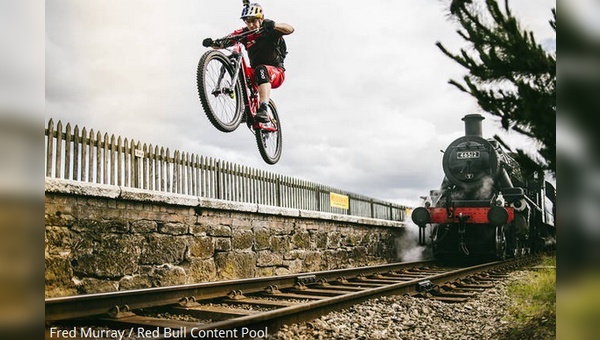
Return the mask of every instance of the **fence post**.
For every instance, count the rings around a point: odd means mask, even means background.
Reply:
[[[280,207],[282,206],[281,187],[281,177],[278,173],[276,176],[276,204],[279,208]]]
[[[316,185],[315,189],[316,195],[316,210],[320,212],[321,211],[320,187],[319,185]]]
[[[67,123],[66,127],[65,146],[65,154],[64,175],[63,179],[71,179],[71,127],[70,123]]]
[[[218,199],[222,199],[222,192],[221,194],[222,186],[221,181],[222,177],[221,170],[221,162],[217,159],[215,164],[216,184],[216,198]]]
[[[52,119],[50,119],[48,123],[47,134],[47,143],[46,166],[46,177],[50,177],[52,173],[53,154],[54,136],[54,123]]]
[[[108,133],[105,133],[103,137],[103,180],[102,184],[108,184],[110,170],[109,163],[109,140]]]
[[[62,178],[61,176],[62,150],[62,139],[63,135],[62,126],[62,122],[58,120],[56,131],[57,135],[56,142],[56,158],[55,171],[55,175],[54,177],[58,178]]]
[[[130,168],[130,176],[131,180],[130,182],[130,186],[136,188],[138,183],[137,176],[137,160],[135,154],[135,143],[133,139],[131,139],[129,144],[129,148]]]
[[[348,195],[348,204],[347,215],[351,215],[352,196],[350,195]]]
[[[80,148],[83,144],[83,141],[81,140],[79,127],[76,124],[74,128],[73,147],[73,156],[74,154],[73,161],[73,180],[78,180],[81,178],[79,173],[80,165],[79,160]],[[83,161],[80,163],[83,164]]]

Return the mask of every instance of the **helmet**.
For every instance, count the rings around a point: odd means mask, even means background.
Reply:
[[[241,14],[241,19],[253,18],[262,19],[263,17],[263,11],[261,6],[257,3],[252,3],[245,6],[244,7]]]

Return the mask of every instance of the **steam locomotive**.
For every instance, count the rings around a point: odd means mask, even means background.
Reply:
[[[497,140],[482,138],[482,122],[485,118],[478,114],[469,114],[462,118],[465,123],[465,135],[453,141],[444,152],[442,163],[445,176],[439,190],[431,190],[428,196],[423,196],[423,206],[414,209],[411,216],[413,221],[419,228],[419,243],[432,246],[435,259],[440,260],[475,259],[481,260],[502,259],[552,248],[555,244],[554,208],[556,192],[551,183],[545,181],[543,171],[526,173],[511,154],[505,150]],[[430,243],[426,239],[427,228],[430,234]]]

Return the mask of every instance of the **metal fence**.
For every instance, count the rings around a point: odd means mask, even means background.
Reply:
[[[45,163],[46,177],[138,188],[156,191],[259,204],[390,220],[404,221],[406,207],[401,205],[372,198],[304,180],[281,175],[233,163],[153,145],[90,130],[67,124],[63,130],[63,123],[58,121],[56,128],[52,119],[48,123],[45,133],[46,158]]]

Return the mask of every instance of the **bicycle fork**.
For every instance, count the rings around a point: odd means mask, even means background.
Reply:
[[[222,82],[224,77],[227,72],[226,66],[222,66],[221,68],[216,87],[211,93],[216,97],[221,94],[226,94],[233,98],[235,93],[235,85],[237,82],[241,65],[241,54],[232,54],[229,58],[234,65],[235,63],[235,68],[231,82],[229,87],[226,86],[222,87]]]

